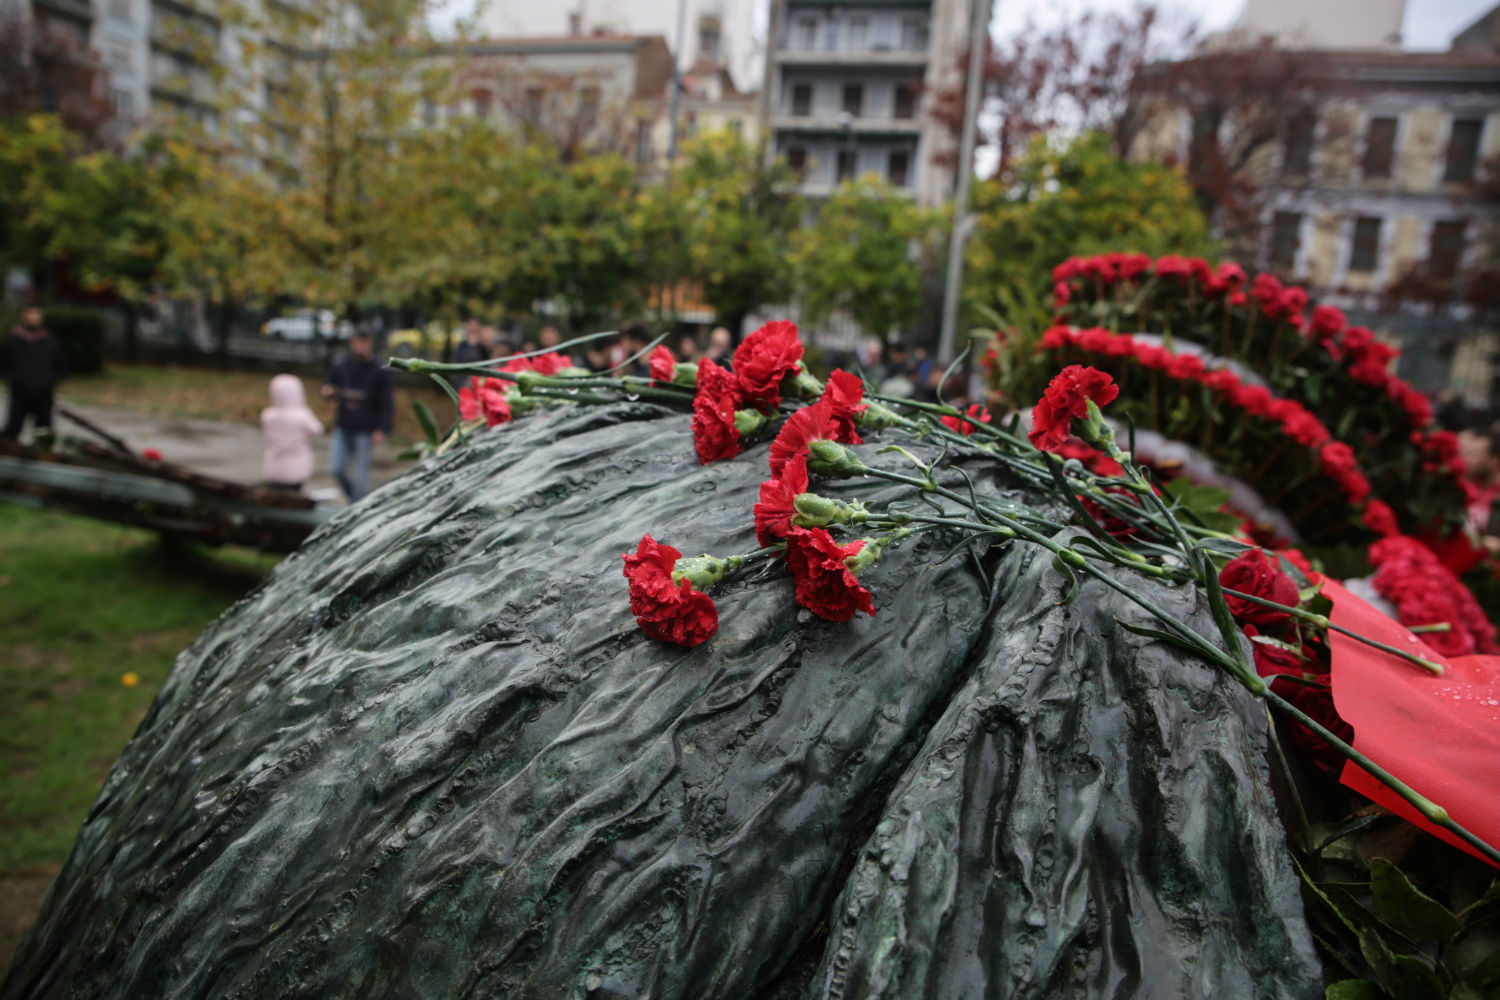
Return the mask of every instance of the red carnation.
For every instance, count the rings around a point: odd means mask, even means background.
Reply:
[[[1269,312],[1273,310],[1280,301],[1283,289],[1281,282],[1271,274],[1261,273],[1256,276],[1251,285],[1250,294],[1259,304],[1263,310]]]
[[[1313,311],[1310,328],[1311,336],[1320,341],[1329,341],[1338,335],[1344,328],[1346,324],[1346,318],[1344,313],[1336,307],[1328,305],[1319,305]]]
[[[1279,675],[1288,675],[1300,677],[1309,669],[1307,658],[1300,652],[1278,644],[1253,641],[1260,634],[1254,625],[1246,625],[1243,630],[1250,639],[1257,673],[1263,678],[1269,679]]]
[[[1054,301],[1056,308],[1060,309],[1068,304],[1071,298],[1071,293],[1067,282],[1056,282],[1053,291],[1054,297]]]
[[[673,381],[675,373],[675,359],[671,351],[664,345],[658,345],[650,356],[650,376],[653,381],[668,383]]]
[[[163,457],[161,452],[154,448],[144,448],[141,453],[141,457],[147,461],[158,462],[162,461]]]
[[[943,416],[940,421],[951,430],[959,431],[966,436],[972,436],[976,422],[990,424],[992,417],[988,410],[980,404],[973,404],[966,410],[966,416],[975,421],[963,420],[956,416]]]
[[[858,553],[865,543],[859,539],[841,547],[826,530],[793,527],[787,537],[787,560],[796,582],[796,602],[824,619],[839,622],[849,621],[858,610],[874,616],[874,610],[870,594],[859,582],[845,561]]]
[[[563,369],[572,367],[572,359],[557,352],[549,352],[528,359],[531,370],[545,376],[556,375]]]
[[[1118,462],[1094,448],[1074,438],[1066,441],[1053,450],[1064,459],[1077,459],[1088,469],[1096,475],[1115,477],[1124,476],[1124,469]]]
[[[639,626],[648,637],[691,648],[711,637],[717,629],[717,610],[711,598],[693,588],[686,579],[674,584],[671,573],[682,553],[671,546],[659,544],[648,534],[641,539],[636,552],[623,554],[625,576],[629,581],[631,608]]]
[[[796,411],[788,418],[768,450],[772,476],[778,476],[788,461],[799,455],[805,456],[812,440],[826,440],[844,444],[863,444],[855,426],[856,415],[865,409],[864,404],[858,402],[862,397],[863,383],[858,377],[836,369],[832,374],[821,398],[815,403]]]
[[[1108,374],[1089,367],[1071,364],[1052,379],[1033,411],[1033,426],[1028,436],[1033,445],[1044,450],[1054,449],[1065,440],[1071,431],[1072,419],[1088,417],[1087,401],[1101,407],[1114,400],[1119,395],[1119,389]]]
[[[1370,490],[1369,483],[1359,470],[1356,458],[1352,449],[1343,442],[1334,441],[1322,446],[1319,454],[1320,462],[1323,472],[1338,483],[1341,489],[1352,503],[1361,504],[1368,495]]]
[[[1362,519],[1366,527],[1382,536],[1390,536],[1398,534],[1399,530],[1393,510],[1385,503],[1377,499],[1369,501],[1363,512]]]
[[[507,397],[508,385],[504,380],[489,378],[471,378],[471,385],[458,390],[460,415],[463,420],[473,420],[483,415],[489,427],[511,420],[511,413]]]
[[[771,321],[748,336],[735,351],[733,365],[735,377],[738,381],[742,401],[753,404],[766,411],[774,410],[780,403],[780,385],[785,377],[801,370],[800,360],[804,352],[796,325],[789,321]]]
[[[1316,684],[1285,682],[1279,686],[1278,692],[1306,715],[1346,743],[1350,743],[1355,736],[1352,727],[1337,714],[1327,679],[1319,678]],[[1299,723],[1292,726],[1292,735],[1301,750],[1319,767],[1326,772],[1332,773],[1343,766],[1345,757],[1311,730]]]
[[[753,508],[757,541],[761,547],[769,547],[787,536],[793,527],[792,522],[797,513],[794,507],[796,495],[807,492],[809,485],[805,454],[794,456],[784,464],[779,474],[761,483],[759,501]]]
[[[1220,573],[1219,581],[1222,587],[1295,608],[1300,600],[1295,582],[1287,575],[1260,549],[1250,549],[1229,562]],[[1232,595],[1225,596],[1230,611],[1238,620],[1264,626],[1275,625],[1289,619],[1290,614]]]
[[[701,463],[706,464],[717,460],[732,458],[742,450],[739,432],[735,424],[735,413],[739,403],[738,384],[733,375],[708,358],[704,358],[699,365],[692,423],[695,447]]]

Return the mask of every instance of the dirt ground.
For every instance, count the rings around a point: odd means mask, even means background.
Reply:
[[[0,876],[0,970],[8,969],[12,958],[20,943],[34,921],[46,892],[57,872],[58,868],[39,868]],[[0,971],[0,981],[5,977]]]

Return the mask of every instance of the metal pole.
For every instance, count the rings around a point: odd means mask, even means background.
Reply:
[[[675,162],[678,148],[678,123],[681,88],[681,69],[680,64],[684,46],[686,11],[686,0],[678,0],[678,18],[676,43],[677,47],[673,54],[672,92],[670,106],[670,122],[668,158],[669,163]]]
[[[993,0],[971,0],[970,44],[966,83],[963,122],[958,163],[959,172],[954,200],[954,209],[947,268],[937,362],[946,366],[953,359],[955,352],[956,327],[962,278],[963,252],[970,227],[968,207],[985,50]]]

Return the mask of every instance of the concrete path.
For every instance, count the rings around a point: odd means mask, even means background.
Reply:
[[[165,460],[203,474],[252,485],[260,482],[264,442],[258,426],[192,418],[152,416],[119,409],[62,401],[60,405],[76,412],[139,451],[154,447]],[[327,469],[329,438],[326,434],[314,440],[315,472],[303,491],[316,498],[342,503],[344,497]],[[371,488],[399,475],[412,464],[395,460],[396,449],[387,442],[375,449],[371,477]],[[92,435],[59,413],[54,413],[54,428],[61,434],[93,439]],[[0,414],[9,403],[0,391]],[[29,425],[22,441],[29,440]]]

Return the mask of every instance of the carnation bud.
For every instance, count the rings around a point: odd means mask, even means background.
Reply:
[[[895,536],[893,535],[878,539],[865,539],[860,551],[844,560],[844,565],[857,576],[874,564],[880,558],[888,544]]]
[[[759,431],[772,419],[769,415],[763,414],[756,410],[747,409],[745,410],[736,410],[734,420],[736,431],[743,437],[749,436]]]
[[[671,577],[674,584],[679,584],[683,579],[687,580],[694,589],[705,592],[721,581],[726,573],[739,567],[744,561],[744,557],[737,556],[721,559],[706,554],[695,557],[679,559],[672,572]]]
[[[868,513],[860,502],[852,505],[811,493],[802,493],[793,498],[793,506],[797,513],[793,523],[802,527],[825,527],[831,523],[848,524],[868,520]]]
[[[587,369],[575,366],[566,366],[558,370],[556,374],[559,377],[585,377],[592,376],[594,373]]]
[[[682,385],[695,386],[697,381],[698,367],[697,363],[679,362],[674,365],[672,383]]]
[[[862,429],[878,430],[906,423],[906,419],[895,411],[877,402],[867,402],[864,408],[855,418],[856,425]]]
[[[867,469],[852,452],[835,442],[823,439],[815,439],[808,443],[808,471],[838,477],[846,477],[865,474]]]
[[[794,398],[806,400],[816,400],[821,396],[824,390],[823,384],[799,365],[799,370],[794,374],[783,379],[781,388],[786,395]]]

